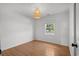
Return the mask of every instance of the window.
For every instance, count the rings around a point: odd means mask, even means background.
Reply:
[[[49,34],[52,35],[53,34],[54,36],[56,29],[55,28],[55,24],[45,24],[45,34]]]

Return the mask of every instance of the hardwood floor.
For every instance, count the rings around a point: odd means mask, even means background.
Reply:
[[[70,56],[69,48],[68,47],[56,44],[54,44],[42,41],[34,40],[28,43],[26,43],[22,45],[9,49],[6,50],[2,52],[2,55],[5,56]]]

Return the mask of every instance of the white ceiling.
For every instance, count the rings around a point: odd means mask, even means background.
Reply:
[[[17,13],[27,17],[32,18],[33,13],[36,8],[39,8],[41,10],[41,14],[43,14],[40,16],[45,17],[49,15],[51,15],[65,11],[67,11],[69,8],[71,4],[72,3],[39,3],[41,4],[37,3],[18,3],[20,4],[16,3],[18,4],[0,4],[0,6],[5,7],[7,9],[8,7],[11,11],[11,9],[15,11]]]

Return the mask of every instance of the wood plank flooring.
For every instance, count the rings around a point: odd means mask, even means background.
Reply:
[[[68,47],[56,44],[46,42],[37,40],[34,40],[28,43],[26,43],[22,45],[20,45],[16,47],[8,49],[2,52],[2,55],[5,56],[70,56],[69,48]]]

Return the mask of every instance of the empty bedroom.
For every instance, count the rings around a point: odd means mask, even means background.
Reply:
[[[75,34],[74,36],[75,33],[76,35],[74,27],[76,25],[72,24],[74,23],[74,19],[76,19],[79,17],[75,18],[74,14],[75,15],[76,15],[76,11],[74,10],[77,10],[77,13],[79,13],[79,8],[77,8],[79,4],[69,3],[0,3],[0,55],[3,56],[66,56],[79,55],[79,52],[76,53],[76,50],[72,47],[77,47],[75,43],[74,45]],[[76,9],[75,8],[76,6]]]

